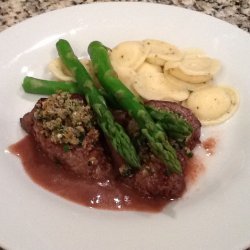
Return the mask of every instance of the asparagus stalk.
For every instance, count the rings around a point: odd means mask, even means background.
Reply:
[[[179,143],[185,143],[186,139],[190,136],[192,132],[192,128],[190,124],[182,118],[174,113],[163,110],[159,110],[148,105],[147,104],[146,108],[149,113],[154,120],[160,123],[167,134],[170,138],[175,140]]]
[[[74,94],[75,93],[80,94],[84,94],[82,90],[77,87],[77,83],[75,82],[56,81],[52,80],[45,80],[28,76],[26,76],[23,80],[22,86],[25,92],[27,93],[45,95],[51,95],[57,93],[59,90],[67,92]],[[109,95],[106,92],[103,88],[98,88],[99,93],[101,94],[112,108],[120,108],[119,104]]]
[[[183,172],[181,166],[174,149],[168,141],[167,137],[162,127],[158,122],[154,122],[152,118],[149,114],[144,106],[140,101],[118,78],[111,64],[108,53],[108,49],[101,43],[97,41],[95,41],[89,44],[88,51],[93,65],[99,79],[103,87],[107,93],[111,94],[122,107],[124,109],[128,111],[131,116],[135,119],[139,126],[143,135],[146,137],[150,147],[153,153],[158,157],[165,163],[167,167],[167,171],[172,173],[174,172],[179,173]]]
[[[163,110],[159,110],[148,105],[145,105],[146,109],[154,120],[160,123],[169,137],[170,138],[175,140],[180,143],[185,143],[186,138],[192,133],[192,127],[183,119],[177,115],[173,113]],[[23,81],[22,85],[25,92],[35,94],[48,95],[55,94],[59,90],[65,91],[71,93],[76,93],[83,94],[81,90],[77,88],[77,84],[74,82],[55,81],[49,80],[44,80],[32,77],[26,76]],[[119,109],[121,108],[117,101],[102,88],[99,88],[98,91],[103,96],[110,107],[115,109]]]
[[[87,71],[75,55],[69,43],[65,40],[62,39],[57,42],[56,46],[60,57],[63,62],[75,77],[77,83],[78,89],[81,89],[84,94],[87,101],[94,111],[97,118],[97,121],[103,132],[117,152],[119,153],[128,165],[126,170],[130,171],[129,166],[138,169],[140,167],[140,163],[135,149],[130,139],[123,129],[119,124],[115,122],[113,117],[111,113],[106,104],[105,100],[102,95],[100,95],[91,78]]]
[[[80,92],[77,87],[76,83],[59,81],[55,81],[38,79],[33,77],[26,76],[23,80],[22,86],[25,91],[25,92],[34,94],[49,95],[56,93],[59,90],[65,91],[71,93],[78,93]]]

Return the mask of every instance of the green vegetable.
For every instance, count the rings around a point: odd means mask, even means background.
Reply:
[[[138,169],[140,167],[140,163],[135,149],[130,139],[123,129],[119,124],[115,122],[113,117],[111,113],[106,104],[105,100],[94,85],[94,84],[90,76],[84,67],[75,55],[69,43],[65,40],[60,39],[57,43],[56,46],[60,57],[62,61],[75,77],[77,83],[78,89],[81,89],[84,94],[87,101],[92,108],[95,113],[98,123],[103,132],[117,152],[119,153],[128,165],[125,171],[130,171],[129,166]]]
[[[192,132],[192,128],[185,120],[171,112],[163,110],[159,110],[150,106],[146,105],[145,106],[147,110],[153,119],[161,124],[167,134],[170,138],[175,140],[180,143],[185,144],[186,139]],[[71,93],[76,93],[82,94],[84,93],[78,89],[76,82],[66,82],[60,81],[44,80],[32,77],[26,76],[23,81],[22,85],[25,91],[25,92],[35,94],[48,95],[55,94],[59,90],[65,91]],[[112,108],[116,108],[120,109],[121,108],[117,101],[102,88],[99,88],[98,91],[105,99]]]
[[[97,41],[95,41],[89,44],[88,50],[92,63],[99,79],[103,87],[107,93],[113,96],[123,109],[128,111],[131,116],[135,119],[139,126],[142,134],[146,137],[152,152],[164,162],[168,168],[167,167],[167,171],[172,172],[181,173],[182,169],[179,161],[177,157],[176,152],[169,142],[165,133],[162,127],[158,122],[154,122],[152,118],[149,114],[144,106],[140,101],[118,78],[111,64],[108,53],[108,49],[104,45]]]
[[[79,92],[75,83],[70,82],[66,82],[60,81],[61,82],[56,81],[52,81],[39,79],[27,76],[26,76],[23,81],[23,82],[22,86],[25,91],[25,92],[34,94],[49,95],[56,93],[59,90],[65,91],[71,93],[75,93]]]
[[[63,145],[63,148],[64,152],[69,152],[70,150],[70,146],[68,144],[64,144],[66,145]]]
[[[60,90],[65,92],[83,94],[83,91],[77,87],[77,83],[75,82],[56,81],[50,80],[45,80],[32,77],[26,76],[23,80],[22,86],[25,92],[28,93],[44,95],[50,95],[55,94]],[[101,95],[105,98],[112,107],[117,107],[119,106],[115,100],[111,96],[106,93],[104,89],[100,88],[98,90]]]
[[[157,109],[147,105],[146,108],[149,113],[154,120],[160,123],[162,127],[163,127],[167,134],[170,138],[175,140],[179,143],[183,144],[184,147],[185,143],[185,142],[187,138],[191,135],[193,129],[192,129],[191,125],[182,118],[176,114],[172,112],[164,111],[166,110]]]

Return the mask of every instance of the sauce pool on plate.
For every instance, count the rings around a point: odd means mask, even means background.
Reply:
[[[56,164],[46,157],[37,147],[35,142],[29,134],[23,139],[9,147],[10,152],[20,157],[24,168],[26,172],[34,182],[51,192],[69,200],[88,207],[113,210],[129,210],[153,212],[160,212],[166,205],[169,201],[162,198],[144,198],[140,196],[131,189],[118,181],[114,182],[107,180],[105,182],[87,181],[77,175],[63,169],[61,165]],[[201,164],[195,159],[190,160],[185,171],[185,176],[188,182],[194,182],[200,173],[197,169],[197,166]]]

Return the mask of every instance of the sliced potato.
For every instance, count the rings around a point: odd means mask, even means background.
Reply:
[[[49,63],[48,68],[49,70],[56,79],[62,81],[74,81],[74,78],[71,73],[65,66],[62,62],[60,58],[55,58],[57,59],[54,59]]]
[[[183,55],[179,49],[173,45],[169,43],[157,40],[149,39],[143,41],[144,45],[149,48],[149,54],[147,58],[147,61],[153,64],[162,66],[164,65],[166,61],[178,61],[182,59]]]
[[[184,90],[193,91],[204,88],[208,87],[215,84],[211,81],[210,81],[199,83],[193,84],[195,83],[191,83],[184,81],[180,80],[175,77],[171,75],[166,71],[165,70],[164,75],[165,77],[167,82],[168,82],[174,86],[178,87],[180,89]]]
[[[133,69],[137,69],[145,60],[148,54],[148,50],[144,45],[142,42],[132,41],[128,41],[118,44],[115,48],[114,47],[110,53],[110,58],[112,65],[115,65],[123,67],[128,67]]]
[[[220,68],[220,64],[219,61],[208,57],[204,55],[198,54],[187,53],[184,58],[180,61],[172,62],[166,62],[164,66],[164,70],[169,72],[168,73],[170,74],[181,80],[191,83],[200,83],[208,81],[212,79],[214,75],[218,72]]]
[[[58,80],[63,81],[75,81],[75,79],[71,73],[62,62],[60,58],[55,58],[57,59],[53,59],[49,64],[48,67],[53,76]],[[80,59],[80,61],[86,69],[92,78],[95,83],[99,86],[99,82],[94,72],[94,70],[91,61],[87,59]]]
[[[126,87],[130,89],[133,93],[137,95],[133,87],[133,85],[136,81],[137,74],[136,73],[133,69],[126,67],[119,67],[115,66],[114,69],[115,70],[117,74],[119,79],[123,82]]]
[[[137,74],[136,81],[133,85],[134,90],[138,93],[138,95],[147,100],[154,100],[175,101],[182,101],[188,98],[189,92],[187,91],[174,88],[169,84],[167,83],[163,74],[161,73],[151,73],[147,74],[145,73],[143,74]]]
[[[166,84],[168,88],[168,92],[166,94],[166,98],[170,100],[172,100],[176,102],[180,102],[186,100],[189,96],[190,92],[186,89],[180,88],[177,86],[173,85],[165,79],[165,84]]]
[[[88,59],[80,59],[80,61],[88,72],[89,74],[92,78],[94,82],[97,87],[100,87],[100,83],[95,73],[94,68],[91,61]]]
[[[92,77],[96,75],[95,74],[93,66],[90,60],[88,59],[81,59],[78,61],[80,61],[88,72]]]
[[[133,87],[138,94],[138,95],[147,100],[163,100],[165,95],[165,93],[167,90],[164,83],[164,78],[163,78],[161,73],[157,73],[151,74],[153,73],[149,74],[137,74],[136,80],[134,84],[133,83]]]
[[[118,44],[110,53],[110,57],[111,63],[119,78],[133,93],[147,100],[156,100],[180,102],[194,112],[203,125],[211,125],[221,123],[230,118],[236,111],[239,105],[239,94],[232,88],[215,85],[212,81],[213,78],[220,68],[220,64],[218,60],[206,56],[204,52],[198,49],[188,49],[181,51],[175,46],[166,42],[156,40],[148,39],[141,41],[129,41]],[[62,81],[72,81],[76,80],[59,59],[54,60],[49,64],[49,68],[55,78]],[[100,86],[92,65],[90,60],[80,60],[95,82]]]
[[[163,73],[162,67],[158,65],[156,65],[146,62],[144,62],[137,70],[138,73]]]
[[[153,54],[155,55],[151,55],[146,58],[146,61],[150,63],[155,65],[162,66],[165,64],[166,60],[165,60],[161,58],[159,58],[157,54]]]
[[[195,55],[191,54],[190,55],[186,55],[182,61],[182,62],[179,67],[184,73],[191,75],[204,75],[209,74],[214,75],[219,71],[220,67],[220,63],[218,60],[210,58],[204,55],[198,55],[200,54]]]
[[[192,110],[196,115],[203,125],[211,125],[221,123],[230,118],[237,109],[239,102],[239,97],[235,90],[231,88],[218,86],[214,86],[212,87],[203,89],[192,92],[189,97],[187,101],[185,101],[184,105]]]
[[[185,81],[189,83],[196,84],[198,84],[209,81],[210,80],[213,78],[213,75],[209,74],[197,75],[190,75],[185,73],[179,68],[173,68],[168,70],[168,73],[173,76],[180,80]]]

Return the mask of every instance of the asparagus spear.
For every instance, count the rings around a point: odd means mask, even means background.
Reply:
[[[99,79],[104,89],[115,98],[122,108],[128,111],[131,116],[135,119],[139,126],[143,135],[147,138],[150,147],[153,153],[158,157],[165,163],[167,167],[167,171],[172,172],[181,173],[182,171],[180,163],[177,157],[176,152],[169,142],[165,133],[162,127],[159,123],[153,121],[152,117],[149,114],[144,106],[140,101],[118,78],[111,64],[108,53],[108,49],[101,43],[97,41],[95,41],[89,44],[88,51],[93,65]]]
[[[184,144],[189,135],[190,136],[192,132],[192,128],[191,125],[182,118],[174,113],[163,110],[159,110],[148,105],[147,104],[146,108],[149,113],[154,120],[160,123],[166,132],[168,136],[180,143]]]
[[[52,80],[45,80],[32,77],[28,76],[26,76],[23,80],[22,86],[25,92],[28,93],[44,95],[51,95],[57,93],[59,90],[67,92],[72,93],[84,94],[82,90],[77,87],[77,83],[75,82],[56,81]],[[107,94],[103,88],[98,88],[99,93],[101,94],[112,108],[120,108],[119,104],[109,95]]]
[[[23,80],[22,86],[25,91],[25,92],[34,94],[49,95],[56,93],[59,90],[65,91],[71,93],[78,93],[80,92],[77,87],[76,84],[77,83],[59,81],[55,81],[38,79],[33,77],[26,76]]]
[[[158,110],[148,105],[145,105],[146,109],[154,120],[160,123],[169,137],[170,138],[175,140],[180,143],[185,143],[186,138],[192,133],[192,127],[183,119],[177,115],[173,113],[164,110]],[[32,77],[26,76],[23,81],[22,85],[25,92],[34,94],[49,95],[56,93],[59,90],[65,91],[71,93],[76,93],[83,94],[81,90],[77,88],[77,84],[74,82],[55,81],[49,80],[44,80]],[[109,106],[116,109],[121,109],[120,105],[117,102],[112,96],[107,94],[107,93],[103,88],[99,88],[98,90],[100,94],[104,97]]]
[[[135,149],[130,139],[123,129],[119,124],[115,122],[113,117],[111,113],[106,104],[105,100],[102,95],[100,95],[91,78],[87,71],[75,55],[69,43],[65,40],[62,39],[57,42],[56,46],[60,57],[65,65],[71,72],[74,76],[77,82],[78,88],[82,90],[84,94],[87,101],[94,111],[97,118],[97,121],[103,132],[117,152],[120,154],[127,164],[129,164],[125,170],[130,171],[129,166],[133,168],[140,168],[140,163]]]

